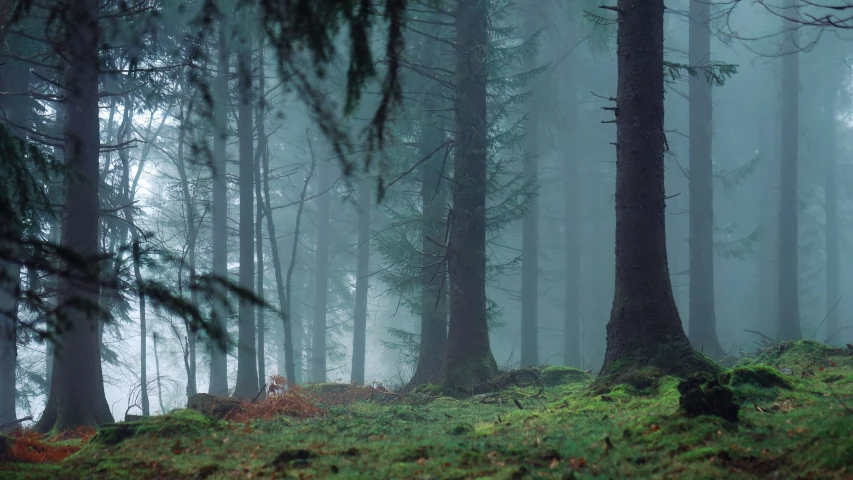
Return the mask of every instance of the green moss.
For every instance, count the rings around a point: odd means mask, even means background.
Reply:
[[[118,444],[128,439],[147,434],[154,435],[158,437],[169,438],[175,436],[186,436],[207,431],[219,422],[194,410],[186,409],[179,409],[162,416],[146,417],[137,421],[105,425],[92,439],[91,444],[98,444],[110,446]]]
[[[595,380],[594,387],[598,392],[606,392],[614,386],[620,384],[627,384],[633,387],[637,394],[646,395],[654,395],[657,391],[660,379],[666,376],[685,378],[697,373],[707,373],[713,376],[717,375],[722,367],[708,357],[693,349],[689,344],[677,342],[661,344],[653,358],[637,358],[630,356],[625,356],[611,363],[603,369],[601,375]]]
[[[443,386],[439,384],[423,384],[416,387],[411,391],[414,393],[424,394],[437,397],[442,395],[444,392]]]
[[[546,366],[540,373],[544,386],[553,386],[564,385],[581,382],[588,382],[592,380],[591,376],[585,372],[576,368],[565,366]]]
[[[734,395],[731,389],[722,384],[715,378],[707,374],[701,373],[683,380],[677,387],[680,394],[679,403],[680,409],[690,418],[702,415],[713,415],[732,422],[737,422],[740,405],[734,402]]]
[[[830,357],[849,355],[846,350],[829,346],[813,340],[802,340],[800,341],[789,341],[781,342],[764,351],[756,358],[755,362],[776,367],[784,367],[789,368],[800,367],[800,369],[827,366]]]
[[[771,366],[741,365],[719,375],[721,385],[732,389],[736,400],[739,389],[750,388],[776,395],[772,402],[740,409],[738,425],[708,414],[690,418],[679,413],[679,378],[660,371],[638,369],[652,386],[619,384],[602,393],[580,384],[549,386],[518,386],[493,394],[455,398],[441,397],[419,406],[404,396],[388,404],[366,402],[327,408],[324,415],[309,419],[284,418],[254,422],[251,426],[207,419],[192,412],[180,412],[131,423],[130,435],[114,442],[94,441],[59,465],[12,464],[0,461],[0,478],[21,479],[85,478],[108,479],[206,478],[212,480],[239,477],[374,479],[384,478],[732,478],[756,480],[766,478],[845,478],[842,470],[853,456],[853,443],[849,439],[853,418],[840,404],[853,396],[853,368],[840,364],[803,378],[780,375]],[[506,400],[512,395],[524,409]],[[484,404],[484,399],[502,400]]]

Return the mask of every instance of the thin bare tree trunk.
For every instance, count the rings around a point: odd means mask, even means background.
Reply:
[[[197,236],[199,228],[196,224],[196,218],[195,203],[189,192],[189,183],[184,156],[184,148],[186,131],[184,123],[190,116],[192,112],[192,105],[185,110],[181,110],[181,124],[179,128],[178,147],[176,162],[181,184],[185,204],[188,248],[187,261],[191,285],[196,281],[196,248]],[[186,390],[188,399],[197,393],[196,372],[196,329],[186,321],[185,326],[187,338],[188,357],[187,362],[187,385]],[[191,292],[191,301],[194,306],[199,307],[197,289],[193,288]]]
[[[722,354],[716,332],[714,281],[713,229],[712,114],[712,98],[711,85],[703,75],[689,77],[689,173],[689,273],[689,337],[694,348],[715,359],[719,358]],[[689,8],[689,64],[699,68],[711,66],[711,37],[710,24],[711,18],[710,3],[702,1],[691,1]]]
[[[160,413],[163,414],[167,413],[164,406],[162,394],[162,385],[159,364],[159,357],[157,345],[158,345],[158,336],[155,331],[153,338],[154,355],[155,363],[155,370],[159,404],[160,408]]]
[[[226,171],[226,154],[228,94],[228,55],[226,35],[227,23],[224,16],[219,19],[219,36],[217,72],[214,82],[214,120],[215,130],[212,153],[213,173],[212,204],[212,265],[213,275],[223,280],[227,279],[227,219],[228,213]],[[208,394],[223,395],[228,394],[226,351],[218,346],[215,341],[210,344],[210,377]],[[227,338],[227,309],[224,298],[214,298],[212,308],[213,325]],[[224,296],[226,292],[222,291],[219,296]]]
[[[798,239],[798,173],[799,149],[799,26],[790,20],[784,20],[784,24],[787,32],[783,47],[782,67],[781,160],[778,263],[779,267],[779,319],[777,335],[780,340],[796,340],[801,338],[799,298]],[[786,0],[784,5],[790,16],[795,17],[798,13],[799,0]]]
[[[542,81],[534,81],[531,95],[525,107],[526,113],[524,128],[524,153],[526,157],[523,166],[523,179],[535,193],[530,200],[530,206],[522,221],[522,260],[521,283],[521,338],[520,367],[527,367],[539,365],[538,314],[539,290],[538,286],[539,238],[539,210],[538,185],[540,144],[538,131],[544,94]],[[526,38],[534,37],[544,22],[538,0],[532,0],[527,7],[523,21],[524,34]],[[530,55],[525,64],[525,71],[531,71],[538,67],[539,55]]]
[[[351,381],[358,385],[363,385],[365,381],[365,364],[367,309],[367,303],[369,284],[369,259],[370,221],[371,195],[370,180],[365,176],[359,180],[358,207],[358,238],[356,284],[356,293],[354,315],[353,351],[352,362]]]
[[[329,266],[330,216],[330,211],[332,192],[328,191],[332,185],[333,179],[333,170],[328,161],[323,161],[320,166],[320,174],[318,186],[319,197],[317,201],[318,207],[318,225],[315,255],[315,283],[312,331],[311,366],[311,381],[315,383],[322,383],[326,381],[326,334],[327,298]]]
[[[264,206],[262,200],[262,187],[263,183],[262,170],[263,158],[266,154],[266,144],[265,140],[259,140],[258,152],[255,156],[256,160],[255,178],[256,214],[255,233],[257,265],[257,295],[259,299],[264,300],[264,267],[263,244],[263,226]],[[265,336],[266,328],[264,308],[257,308],[257,354],[258,388],[260,391],[266,382],[265,355]],[[265,138],[263,98],[259,98],[259,105],[257,124],[259,139]],[[261,49],[260,63],[263,64],[263,54]],[[260,91],[263,92],[263,79],[260,83]],[[261,69],[261,75],[263,75],[263,69]]]
[[[248,291],[254,290],[254,206],[255,170],[252,119],[251,51],[247,46],[239,50],[237,55],[239,91],[238,117],[240,196],[240,259],[239,278],[240,286]],[[238,367],[234,396],[243,397],[253,397],[257,391],[259,381],[257,367],[257,358],[255,346],[256,338],[254,311],[254,305],[249,299],[239,298]]]
[[[836,131],[837,127],[836,120],[837,109],[835,100],[837,84],[833,84],[828,91],[828,99],[825,105],[827,116],[826,133],[825,182],[825,246],[826,274],[826,335],[827,343],[835,345],[841,345],[841,325],[840,318],[841,306],[839,282],[840,278],[838,208],[837,163],[836,156],[837,148]]]

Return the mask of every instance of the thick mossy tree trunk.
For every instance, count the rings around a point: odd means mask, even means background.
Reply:
[[[353,349],[351,381],[358,385],[363,385],[365,380],[367,305],[369,285],[369,257],[371,192],[369,177],[364,176],[359,181],[358,204],[358,236],[355,309],[354,314]]]
[[[714,281],[713,230],[712,115],[712,98],[711,85],[702,74],[689,77],[689,157],[690,161],[689,194],[689,338],[694,348],[717,360],[722,354],[716,332]],[[711,58],[710,3],[701,1],[691,1],[689,9],[689,65],[700,68],[709,66]]]
[[[253,135],[251,52],[248,46],[243,45],[237,53],[238,89],[239,98],[237,127],[239,141],[240,213],[239,228],[240,240],[239,259],[240,257],[239,280],[240,287],[250,292],[254,290],[254,210],[255,169]],[[247,298],[239,298],[238,364],[234,395],[238,397],[254,397],[258,388],[258,378],[256,348],[256,334],[253,302]]]
[[[783,20],[787,34],[783,44],[781,92],[782,101],[781,124],[781,169],[780,178],[778,284],[779,315],[777,335],[779,340],[796,340],[802,338],[800,322],[799,300],[798,237],[798,173],[799,151],[799,25],[790,20]],[[786,0],[784,5],[793,19],[798,13],[799,0]]]
[[[228,213],[226,171],[227,112],[229,104],[228,85],[228,71],[227,26],[224,15],[219,20],[217,63],[217,72],[214,81],[214,134],[212,152],[213,183],[212,188],[212,267],[213,275],[222,280],[227,279],[227,219]],[[210,376],[208,392],[213,395],[228,395],[226,352],[213,340],[210,345]],[[224,289],[212,302],[212,323],[227,339],[227,308]]]
[[[450,323],[448,337],[445,383],[451,389],[465,389],[490,379],[497,374],[497,366],[491,350],[486,312],[485,274],[486,264],[486,197],[488,128],[486,115],[487,81],[486,59],[489,47],[488,29],[488,3],[480,0],[459,0],[456,4],[456,126],[451,231],[447,254],[450,279]]]
[[[630,372],[647,367],[653,367],[664,373],[685,375],[697,370],[714,370],[714,365],[704,357],[694,352],[683,330],[673,296],[667,263],[665,223],[664,160],[664,96],[663,41],[664,0],[633,1],[619,0],[616,7],[619,21],[617,37],[618,79],[616,106],[617,160],[615,203],[616,213],[616,273],[615,292],[610,321],[607,326],[607,347],[600,379],[614,382],[629,381]]]
[[[99,66],[99,0],[79,0],[68,4],[64,14],[66,33],[65,99],[68,113],[64,136],[66,166],[70,169],[66,184],[61,243],[63,247],[85,258],[95,258],[99,253],[99,131],[98,88]],[[63,311],[69,327],[59,335],[59,348],[55,351],[52,381],[46,407],[37,427],[40,432],[71,429],[83,426],[97,427],[113,420],[104,392],[98,336],[98,262],[91,261],[81,264],[68,262],[64,267],[69,273],[60,277],[58,288],[59,306]]]
[[[326,326],[329,259],[331,192],[333,170],[328,161],[324,161],[320,164],[319,187],[317,230],[315,257],[315,282],[313,311],[311,359],[311,381],[315,383],[322,383],[326,381]]]
[[[540,144],[538,131],[542,109],[544,93],[542,82],[538,80],[532,87],[532,93],[525,107],[526,111],[524,149],[526,160],[523,165],[523,173],[524,181],[529,184],[532,191],[536,192],[530,200],[530,206],[522,221],[522,259],[521,282],[521,329],[520,364],[521,368],[539,365],[538,318],[539,293],[538,289],[539,233],[539,211],[538,186]],[[523,21],[523,29],[525,37],[529,38],[535,35],[543,23],[538,0],[534,0],[526,9]],[[525,71],[531,71],[538,66],[538,55],[530,55],[525,64]]]

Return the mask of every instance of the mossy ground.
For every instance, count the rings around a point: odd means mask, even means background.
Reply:
[[[248,425],[212,420],[194,412],[183,411],[101,430],[82,450],[60,464],[46,465],[0,462],[1,478],[167,478],[330,478],[355,479],[428,478],[532,478],[851,478],[853,453],[853,366],[844,352],[836,351],[817,359],[807,355],[797,361],[814,374],[782,375],[759,360],[724,372],[720,379],[743,404],[738,424],[704,415],[690,419],[679,413],[678,378],[658,377],[655,388],[644,392],[625,384],[605,392],[590,389],[591,379],[583,378],[551,386],[512,387],[500,392],[460,399],[430,395],[442,390],[429,386],[390,402],[360,401],[350,405],[328,407],[323,415],[309,419],[260,420]]]

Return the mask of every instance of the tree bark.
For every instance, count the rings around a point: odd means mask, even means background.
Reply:
[[[162,385],[159,364],[159,357],[157,345],[158,343],[158,336],[155,331],[153,338],[153,342],[155,365],[155,370],[159,404],[160,408],[160,414],[164,414],[166,413],[163,401],[162,392]]]
[[[649,0],[642,2],[619,0],[617,6],[619,21],[617,37],[618,79],[616,106],[617,156],[615,206],[616,214],[616,268],[614,300],[610,320],[607,326],[607,347],[601,377],[621,381],[622,367],[639,368],[650,365],[665,372],[678,374],[708,365],[698,365],[700,357],[695,357],[682,327],[673,296],[667,263],[665,223],[664,160],[664,97],[663,40],[664,0]]]
[[[253,144],[251,58],[251,50],[245,46],[238,51],[237,58],[239,88],[238,121],[240,176],[240,219],[239,223],[240,243],[240,259],[239,278],[240,286],[247,291],[254,291],[254,208],[255,168]],[[254,315],[254,305],[250,299],[239,298],[238,368],[234,396],[251,398],[256,394],[259,382],[257,367],[255,320]]]
[[[580,316],[581,260],[582,256],[581,235],[582,230],[581,205],[582,199],[580,173],[580,161],[574,150],[564,143],[562,151],[566,152],[564,162],[565,183],[564,188],[565,264],[565,275],[566,281],[564,317],[563,361],[564,365],[580,368],[584,367],[581,357]],[[574,124],[577,118],[576,83],[576,75],[573,71],[567,73],[571,78],[565,114],[569,124]]]
[[[264,164],[264,204],[271,249],[276,286],[283,331],[283,347],[278,353],[284,356],[284,368],[286,380],[296,383],[297,379],[294,362],[294,351],[289,295],[289,284],[284,284],[282,263],[272,211],[269,184],[269,175],[270,169],[268,152],[265,151],[263,156]],[[293,248],[294,254],[298,243],[298,231],[299,213],[297,219],[297,225]],[[304,200],[304,192],[310,179],[310,174],[304,186],[302,199]],[[299,211],[301,215],[302,203],[300,203]]]
[[[714,283],[713,226],[712,118],[712,96],[711,85],[702,74],[689,77],[689,181],[689,338],[694,348],[715,359],[719,359],[722,354],[716,331]],[[711,58],[710,3],[702,1],[691,1],[689,8],[689,65],[699,68],[709,67]]]
[[[422,286],[421,297],[421,322],[418,361],[414,375],[410,382],[412,386],[423,384],[439,384],[444,377],[447,342],[447,290],[446,285],[447,273],[446,264],[440,261],[445,253],[442,245],[446,242],[447,230],[447,185],[441,181],[446,169],[445,153],[440,150],[421,167],[422,234],[421,247],[423,251],[421,277]],[[441,143],[444,138],[444,130],[432,124],[429,118],[424,118],[420,134],[419,157],[424,158],[435,150]],[[423,110],[427,112],[435,110],[437,106],[435,92],[429,87],[424,98]],[[432,44],[428,48],[436,48]]]
[[[332,177],[333,173],[332,167],[328,161],[323,161],[320,165],[319,197],[317,201],[318,209],[318,223],[315,257],[315,285],[313,311],[311,361],[311,381],[315,383],[322,383],[326,381],[326,327],[328,278],[329,264],[330,210],[332,194],[329,190],[333,181]]]
[[[8,258],[0,260],[0,424],[16,420],[16,400],[17,324],[21,282],[20,278],[21,264]],[[29,73],[26,63],[7,58],[0,73],[0,89],[5,92],[16,93],[20,95],[7,95],[0,99],[7,127],[12,135],[22,138],[26,138],[26,132],[19,127],[27,127],[30,107],[24,94],[29,88]],[[19,239],[22,232],[16,231],[12,221],[0,227],[0,241]],[[7,254],[14,254],[18,247],[8,242],[2,249]]]
[[[450,241],[447,254],[450,279],[450,319],[445,382],[450,388],[462,389],[484,382],[497,374],[497,366],[491,351],[486,312],[485,274],[486,260],[486,195],[488,130],[486,114],[487,72],[485,61],[489,47],[488,31],[488,4],[479,0],[459,0],[456,5],[456,125],[453,200]]]
[[[228,93],[228,74],[227,23],[224,16],[220,18],[217,72],[214,82],[214,115],[215,133],[213,141],[212,157],[213,169],[212,208],[212,265],[213,275],[223,280],[227,279],[227,219],[228,213],[226,171],[226,156]],[[208,394],[217,395],[228,395],[226,351],[218,346],[215,341],[210,344],[210,377]],[[215,298],[212,303],[212,324],[227,338],[227,307],[224,298]],[[221,291],[218,296],[224,297],[225,292]]]
[[[356,292],[354,318],[353,349],[351,381],[358,385],[364,385],[365,379],[367,306],[369,284],[370,230],[371,191],[369,178],[365,176],[359,180],[358,217],[358,238],[356,284]]]
[[[521,341],[520,364],[522,368],[538,365],[538,304],[539,300],[538,281],[539,239],[539,213],[538,184],[539,166],[538,157],[540,153],[539,134],[539,127],[543,97],[542,81],[533,83],[533,90],[526,107],[527,112],[524,127],[524,152],[526,157],[523,167],[524,181],[529,184],[534,194],[530,201],[530,206],[522,221],[522,260],[521,283]],[[539,0],[534,0],[528,7],[523,23],[525,37],[531,37],[535,35],[543,22],[538,6]],[[531,71],[538,66],[538,55],[531,55],[525,65],[525,70]]]
[[[840,280],[839,238],[838,219],[838,198],[836,154],[837,149],[836,130],[836,108],[835,101],[837,84],[833,84],[829,90],[828,99],[824,107],[827,113],[827,123],[825,127],[826,137],[825,178],[825,228],[826,292],[825,304],[827,313],[826,328],[826,340],[828,344],[841,345],[841,324],[840,319],[841,305],[839,284]]]
[[[64,136],[66,163],[70,171],[65,192],[65,207],[62,222],[62,246],[88,259],[98,256],[99,204],[99,131],[98,100],[99,2],[95,0],[79,0],[68,4],[65,14],[67,64],[65,70],[65,98],[68,112]],[[61,349],[55,352],[52,382],[45,411],[36,428],[41,431],[72,429],[83,425],[97,427],[113,420],[105,397],[98,339],[98,269],[96,261],[85,266],[65,264],[69,274],[89,281],[80,281],[64,274],[59,281],[59,302],[70,328],[59,335]],[[86,307],[68,305],[71,302],[82,302]]]
[[[140,387],[141,407],[143,416],[149,416],[150,412],[147,377],[147,334],[146,311],[146,300],[140,266],[141,260],[140,238],[134,222],[134,214],[131,200],[134,195],[130,185],[130,160],[128,151],[124,149],[119,152],[119,156],[122,163],[122,181],[121,185],[123,193],[124,215],[132,237],[132,259],[135,278],[138,290],[138,298],[140,329]],[[125,99],[125,120],[117,138],[117,143],[121,144],[127,141],[130,133],[130,125],[133,114],[133,103],[128,95]],[[119,242],[123,244],[126,233],[122,232]],[[144,164],[139,164],[140,172]]]
[[[266,37],[260,36],[258,52],[259,56],[259,89],[258,108],[256,121],[258,136],[258,144],[255,156],[256,161],[255,178],[256,218],[255,229],[257,265],[257,295],[262,301],[264,298],[264,282],[263,225],[264,207],[262,193],[263,180],[262,171],[264,159],[268,154],[267,141],[265,127],[265,101],[264,54],[263,43]],[[266,383],[265,346],[266,325],[265,320],[265,309],[260,306],[257,310],[257,347],[258,389],[261,390]]]
[[[778,265],[779,265],[778,285],[779,289],[779,319],[777,335],[779,340],[796,340],[801,338],[799,303],[798,242],[798,214],[799,108],[799,25],[789,20],[783,20],[787,32],[783,47],[782,74],[781,155]],[[786,11],[792,16],[798,15],[798,0],[785,0]]]
[[[191,284],[196,282],[196,250],[197,236],[199,228],[196,224],[196,211],[194,199],[190,196],[189,183],[184,156],[184,149],[186,130],[184,123],[191,114],[191,107],[186,110],[181,109],[181,124],[179,128],[178,147],[176,163],[181,183],[185,206],[188,249],[187,262]],[[197,393],[196,372],[196,329],[185,321],[185,327],[187,338],[188,357],[187,362],[187,384],[186,391],[188,399]],[[191,293],[191,303],[197,307],[199,306],[197,289],[192,288]]]

